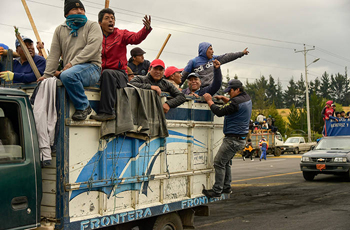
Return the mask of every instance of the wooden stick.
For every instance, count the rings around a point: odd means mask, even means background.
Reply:
[[[110,0],[105,0],[105,8],[109,8],[109,6]]]
[[[37,67],[27,47],[21,37],[17,27],[13,27],[15,28],[15,32],[16,38],[17,38],[26,57],[37,79],[41,77],[40,72],[39,72]]]
[[[28,7],[25,0],[21,0],[28,17],[29,20],[31,24],[33,30],[35,34],[36,38],[38,42],[42,43],[42,41],[40,37],[35,24]],[[47,59],[47,55],[45,49],[41,49],[41,51],[43,55],[44,58]]]
[[[167,43],[171,36],[171,34],[168,34],[168,35],[163,45],[156,58],[156,59],[160,59],[159,58],[163,51]]]

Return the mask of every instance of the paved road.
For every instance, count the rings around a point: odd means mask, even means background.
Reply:
[[[232,187],[234,191],[230,199],[216,203],[210,204],[210,209],[211,215],[208,217],[195,217],[195,223],[196,229],[204,230],[215,229],[220,229],[224,230],[228,229],[251,230],[259,229],[268,230],[273,229],[294,230],[300,230],[304,229],[311,230],[316,229],[337,230],[350,229],[350,182],[346,182],[340,177],[329,175],[317,175],[314,182],[308,182],[303,179],[302,174],[299,168],[300,155],[290,155],[277,158],[271,157],[261,162],[256,159],[252,162],[249,160],[243,161],[237,158],[233,159],[232,182]]]

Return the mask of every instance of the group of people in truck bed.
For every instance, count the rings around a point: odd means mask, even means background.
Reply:
[[[230,162],[237,151],[243,149],[249,129],[249,120],[251,116],[252,104],[250,97],[244,90],[242,82],[236,79],[230,80],[224,92],[229,94],[229,98],[217,94],[216,98],[226,103],[222,106],[216,105],[211,98],[222,86],[222,76],[220,65],[234,60],[248,54],[247,48],[240,52],[215,55],[212,45],[207,42],[199,43],[198,56],[188,61],[184,69],[169,65],[166,69],[164,61],[159,59],[149,62],[144,60],[144,51],[138,47],[131,50],[131,58],[127,62],[127,45],[141,43],[152,32],[151,17],[146,15],[143,19],[143,28],[137,32],[132,32],[123,29],[115,28],[115,15],[113,10],[109,8],[102,9],[98,15],[98,22],[88,20],[85,14],[85,8],[81,0],[65,0],[64,7],[65,22],[57,27],[52,38],[50,53],[46,60],[35,53],[33,40],[27,37],[21,37],[38,69],[41,77],[34,74],[23,50],[20,44],[22,41],[16,41],[16,50],[20,57],[13,62],[18,62],[12,71],[0,72],[0,79],[17,83],[41,82],[37,93],[50,82],[50,86],[57,86],[51,79],[60,78],[75,109],[72,119],[78,121],[82,121],[89,118],[99,121],[106,121],[116,119],[115,105],[116,99],[116,89],[127,87],[129,83],[134,87],[156,91],[159,96],[163,92],[169,92],[171,96],[162,106],[165,113],[185,102],[185,95],[203,96],[213,113],[218,116],[225,116],[223,132],[225,136],[223,142],[214,159],[215,177],[215,183],[212,189],[203,189],[202,193],[208,197],[218,197],[223,193],[231,193],[231,176]],[[101,95],[98,113],[94,115],[88,99],[85,94],[84,87],[94,86],[99,82]],[[44,168],[51,164],[50,140],[39,141],[40,155]],[[34,104],[34,117],[37,104],[44,105],[40,102],[56,95],[51,92],[49,96],[36,97]],[[42,127],[37,124],[38,136],[47,131],[48,126]],[[188,88],[181,90],[180,86],[187,80]],[[49,130],[54,130],[54,126],[49,125]],[[39,49],[43,48],[40,42]],[[25,76],[20,74],[25,72]]]

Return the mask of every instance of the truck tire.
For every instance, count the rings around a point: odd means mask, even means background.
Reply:
[[[153,230],[183,230],[183,227],[181,219],[177,213],[169,213],[169,214],[158,216],[153,226]]]
[[[299,154],[299,148],[297,146],[294,150],[294,154]]]
[[[307,172],[303,171],[303,176],[306,181],[313,181],[315,176],[316,176],[316,174],[312,172]]]
[[[275,148],[274,155],[275,156],[280,156],[282,152],[283,151],[279,148]]]

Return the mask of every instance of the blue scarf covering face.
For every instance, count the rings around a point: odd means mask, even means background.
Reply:
[[[71,36],[75,37],[79,34],[77,33],[78,29],[85,25],[85,24],[87,21],[87,17],[84,15],[77,14],[73,14],[66,17],[66,22],[67,26],[71,28],[73,30],[69,33],[74,35]]]

